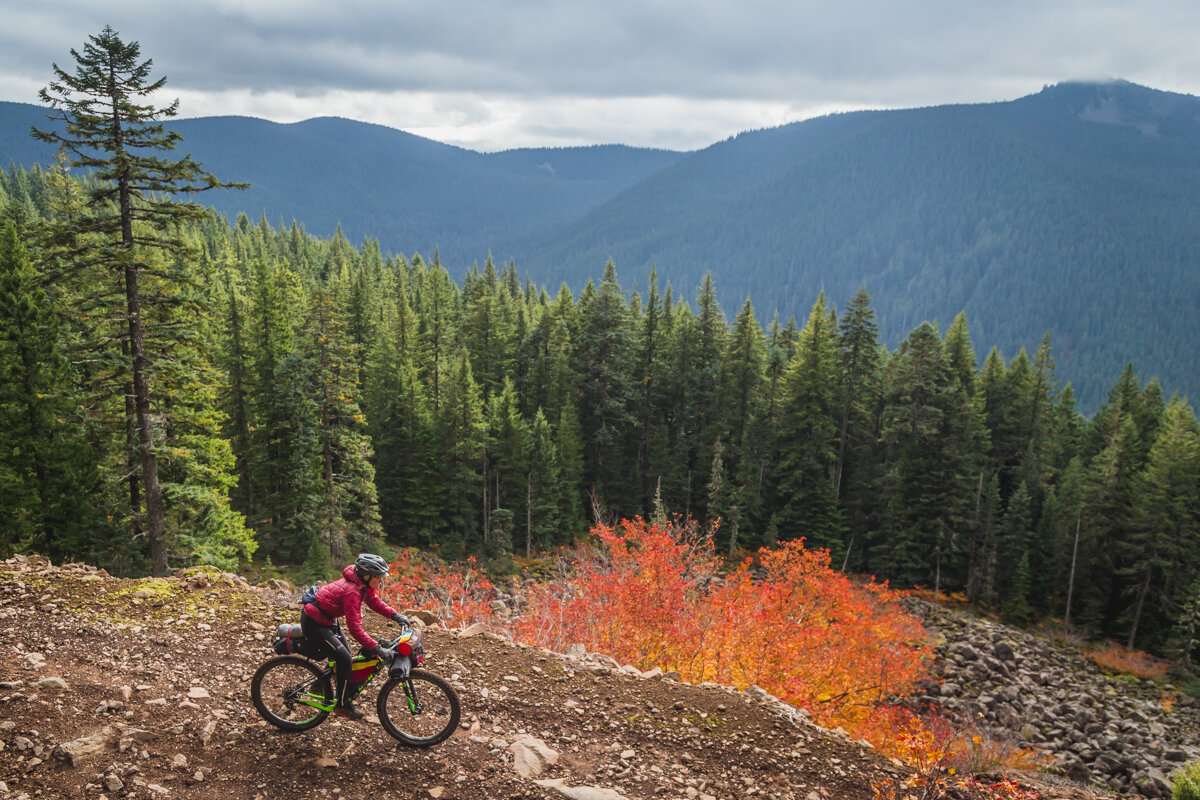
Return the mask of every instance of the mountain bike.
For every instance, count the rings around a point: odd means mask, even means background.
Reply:
[[[392,640],[380,640],[381,646],[397,654],[390,662],[378,656],[361,654],[354,658],[347,686],[347,701],[352,701],[375,676],[386,670],[388,677],[380,689],[376,704],[377,715],[383,728],[401,743],[415,747],[430,747],[446,740],[460,723],[461,711],[458,694],[446,680],[428,671],[415,668],[424,658],[420,629],[409,628]],[[267,722],[284,731],[297,732],[311,729],[323,722],[335,707],[334,683],[336,663],[326,657],[325,644],[305,642],[297,625],[281,625],[276,634],[275,650],[284,654],[264,662],[252,678],[251,697],[258,712]]]

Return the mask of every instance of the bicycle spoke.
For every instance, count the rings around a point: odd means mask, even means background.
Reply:
[[[382,688],[378,704],[381,721],[390,734],[408,744],[419,746],[427,746],[442,741],[449,736],[457,725],[460,715],[458,700],[453,690],[438,677],[422,672],[414,672],[407,681],[391,681]]]
[[[263,666],[255,677],[252,689],[252,695],[259,712],[268,722],[284,730],[299,730],[313,726],[324,719],[333,702],[326,674],[315,666],[297,658],[282,658]]]

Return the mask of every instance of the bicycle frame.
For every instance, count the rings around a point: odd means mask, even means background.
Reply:
[[[352,660],[351,674],[348,679],[347,688],[347,701],[353,700],[361,691],[383,668],[385,663],[380,657],[359,655]],[[326,704],[322,702],[325,698],[314,695],[306,689],[305,697],[299,698],[298,702],[326,712],[334,711],[335,703]],[[336,676],[336,662],[331,659],[326,662],[326,675],[332,677]]]
[[[352,701],[374,678],[377,674],[385,669],[388,665],[383,659],[377,656],[360,655],[352,658],[351,673],[347,680],[347,701]],[[326,698],[314,696],[308,689],[312,682],[305,686],[305,696],[297,699],[299,703],[327,712],[332,712],[337,702],[328,704],[320,702]],[[401,643],[409,641],[414,635],[414,631],[410,628],[393,640],[380,642],[387,647],[394,650]],[[410,712],[416,713],[419,709],[419,704],[411,688],[411,683],[406,679],[404,689]],[[332,677],[336,676],[336,660],[326,659],[326,675]]]

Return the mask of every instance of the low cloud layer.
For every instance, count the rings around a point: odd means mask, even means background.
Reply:
[[[1061,80],[1121,77],[1161,89],[1200,94],[1200,5],[1182,0],[1114,3],[1050,0],[985,4],[924,0],[920,4],[869,0],[696,1],[565,3],[542,0],[428,2],[356,0],[333,4],[299,0],[193,0],[185,5],[146,0],[50,0],[42,5],[0,0],[0,99],[36,102],[36,92],[50,80],[52,61],[70,69],[70,52],[109,23],[127,40],[138,40],[187,117],[235,113],[287,122],[323,115],[351,116],[476,149],[614,142],[682,149],[701,147],[745,129],[774,125],[834,110],[886,108],[1012,99]]]

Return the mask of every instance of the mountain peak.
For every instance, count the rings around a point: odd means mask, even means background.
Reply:
[[[1132,127],[1147,135],[1154,136],[1182,133],[1185,128],[1193,133],[1200,122],[1200,97],[1153,89],[1123,79],[1115,78],[1107,81],[1070,81],[1044,87],[1036,97],[1054,103],[1081,121],[1101,124]]]

